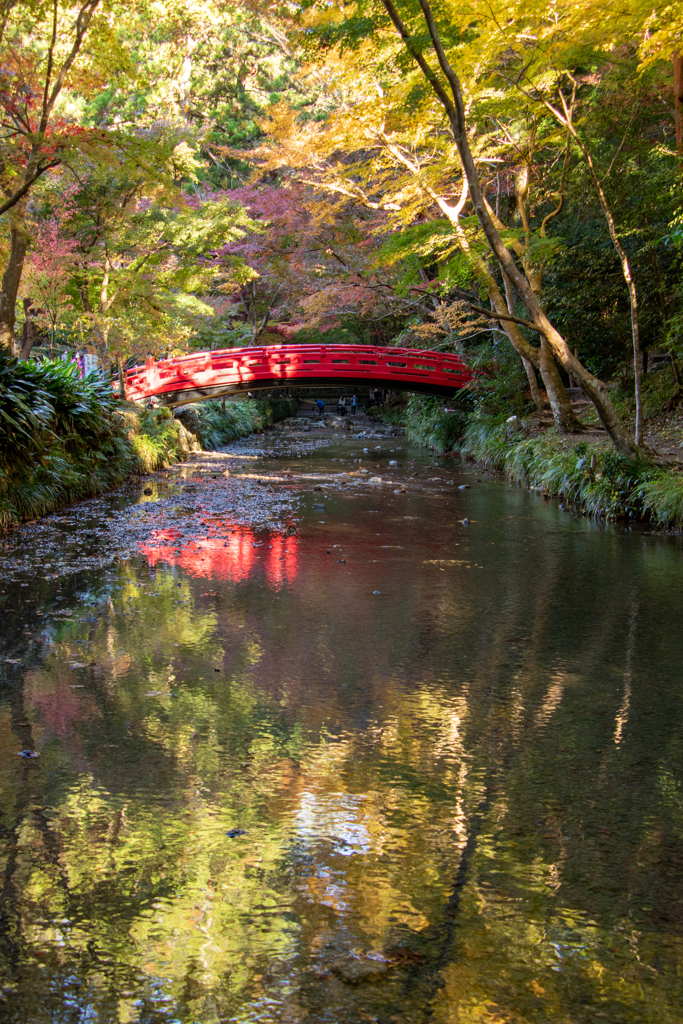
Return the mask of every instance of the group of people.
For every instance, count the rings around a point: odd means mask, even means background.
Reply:
[[[347,414],[347,401],[345,396],[340,396],[338,400],[337,406],[338,416],[344,416]],[[356,414],[358,405],[358,400],[355,394],[351,397],[350,404],[350,412],[353,417]]]
[[[337,412],[339,416],[346,416],[347,412],[347,400],[343,395],[339,397],[337,404]],[[319,419],[323,419],[325,412],[325,401],[319,397],[315,403],[318,410],[318,415]],[[355,417],[358,407],[358,397],[354,394],[350,400],[350,414]]]

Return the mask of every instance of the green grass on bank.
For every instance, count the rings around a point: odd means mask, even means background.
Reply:
[[[504,473],[513,481],[561,498],[588,515],[613,520],[623,518],[648,520],[659,526],[680,529],[683,525],[683,474],[654,467],[643,462],[629,460],[619,455],[611,445],[591,446],[584,441],[572,442],[551,430],[538,437],[522,437],[498,416],[485,419],[471,418],[457,450],[480,464]]]
[[[408,399],[407,404],[380,408],[372,407],[365,411],[371,414],[380,415],[384,421],[404,428],[411,441],[421,446],[431,448],[441,452],[455,450],[462,437],[468,421],[468,411],[461,409],[450,409],[445,407],[442,399],[413,394]]]
[[[263,398],[222,403],[220,400],[201,403],[186,407],[179,415],[184,427],[196,436],[203,450],[213,450],[232,441],[255,432],[260,432],[268,426],[283,419],[296,415],[298,408],[296,398]]]
[[[581,441],[573,443],[552,431],[536,437],[524,437],[499,417],[489,417],[485,419],[473,418],[468,424],[459,447],[460,452],[483,466],[503,472],[513,481],[561,498],[589,515],[609,519],[640,516],[643,511],[641,491],[651,480],[653,469],[640,462],[631,462],[621,456],[611,447],[595,447]]]
[[[623,519],[645,519],[662,528],[683,529],[683,473],[628,460],[619,455],[608,442],[595,445],[567,438],[552,429],[539,436],[527,436],[522,418],[517,427],[507,424],[509,412],[490,415],[464,410],[447,411],[440,400],[413,396],[404,407],[391,410],[384,417],[402,425],[413,442],[440,451],[455,451],[481,465],[503,473],[515,482],[559,498],[587,515],[610,520]]]
[[[76,501],[106,493],[124,482],[127,478],[167,467],[171,463],[186,459],[190,450],[212,449],[258,430],[297,411],[293,400],[255,400],[225,404],[215,400],[187,410],[180,421],[165,409],[147,410],[132,404],[118,402],[108,382],[94,375],[81,380],[75,367],[59,363],[21,363],[0,355],[0,528],[4,528],[41,516]]]
[[[220,400],[204,402],[185,407],[175,416],[167,409],[145,410],[128,402],[121,412],[126,432],[140,464],[140,472],[152,472],[166,467],[174,462],[185,459],[190,451],[214,450],[234,440],[262,430],[280,420],[296,414],[297,410],[296,400],[267,398],[225,403],[224,407]]]

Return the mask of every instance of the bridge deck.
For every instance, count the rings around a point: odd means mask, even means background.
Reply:
[[[147,364],[127,370],[127,392],[130,400],[139,401],[155,396],[165,405],[179,405],[227,394],[284,387],[329,387],[334,386],[381,387],[450,397],[472,379],[472,373],[458,356],[430,351],[358,345],[282,345],[203,352],[157,362],[150,360]]]

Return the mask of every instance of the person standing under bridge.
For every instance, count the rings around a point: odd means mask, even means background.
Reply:
[[[318,409],[318,418],[320,419],[324,418],[325,404],[324,400],[319,398],[316,402],[316,405]]]
[[[356,394],[353,394],[351,401],[351,415],[354,417],[357,411],[358,401]]]

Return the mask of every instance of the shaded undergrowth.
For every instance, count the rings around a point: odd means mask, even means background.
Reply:
[[[380,416],[384,422],[403,427],[412,442],[441,452],[454,450],[461,439],[468,421],[468,411],[463,409],[445,407],[442,399],[417,394],[413,394],[408,398],[407,402],[384,408],[371,407],[366,410],[369,414]]]
[[[213,450],[234,440],[252,433],[261,431],[271,424],[296,414],[298,407],[296,400],[289,398],[264,398],[222,403],[220,400],[210,401],[186,407],[177,415],[186,430],[196,437],[203,450]]]

